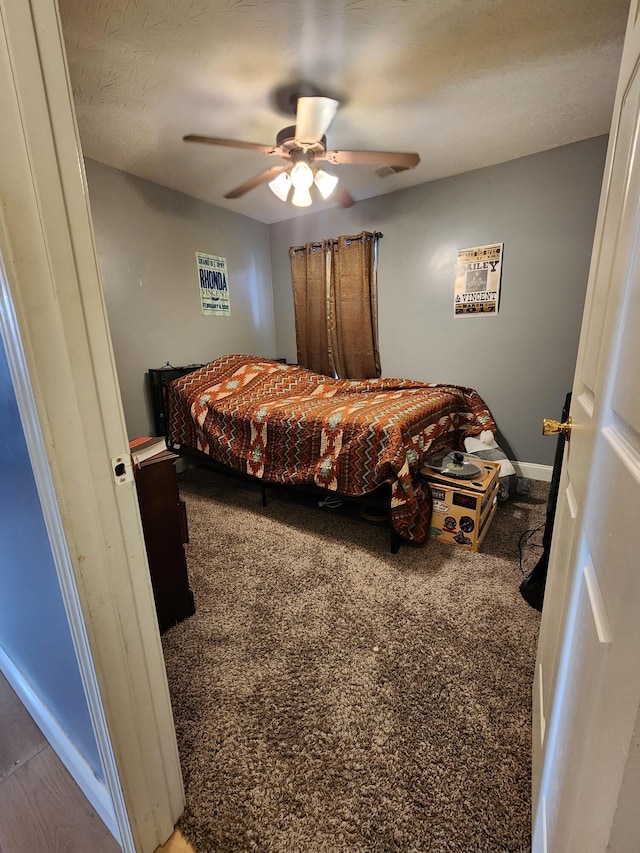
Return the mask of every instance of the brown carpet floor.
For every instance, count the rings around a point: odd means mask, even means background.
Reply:
[[[397,555],[390,554],[388,529],[359,519],[352,504],[335,511],[318,507],[317,498],[269,489],[269,506],[261,507],[259,486],[200,468],[180,474],[180,491],[187,504],[190,535],[187,558],[197,614],[166,632],[163,643],[188,803],[179,827],[200,853],[263,851],[302,853],[524,853],[530,849],[530,776],[531,694],[539,616],[519,595],[518,541],[522,533],[544,523],[548,486],[537,482],[531,495],[502,504],[479,554],[431,540],[423,548],[402,547]],[[541,552],[532,546],[525,553],[525,574],[532,569]]]

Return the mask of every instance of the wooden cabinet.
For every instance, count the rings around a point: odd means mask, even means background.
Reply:
[[[471,458],[482,470],[475,479],[463,479],[447,476],[427,466],[422,469],[421,476],[431,489],[433,501],[430,535],[444,542],[458,545],[468,550],[477,551],[482,544],[497,509],[497,501],[499,486],[500,462]]]
[[[135,480],[159,626],[162,632],[191,615],[195,612],[194,598],[189,585],[184,545],[188,540],[188,534],[185,503],[180,500],[174,459],[164,458],[159,461],[148,460],[140,467],[135,468]]]

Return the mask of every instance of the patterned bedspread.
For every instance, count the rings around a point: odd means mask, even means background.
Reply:
[[[484,402],[474,390],[458,386],[422,383],[403,379],[337,380],[296,367],[249,355],[227,355],[169,384],[167,396],[168,438],[173,445],[187,445],[236,470],[270,482],[293,485],[310,484],[348,496],[364,496],[386,482],[391,486],[390,523],[402,539],[418,545],[427,539],[432,499],[417,477],[425,457],[446,448],[462,448],[465,437],[496,427]]]

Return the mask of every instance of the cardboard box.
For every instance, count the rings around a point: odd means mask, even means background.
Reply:
[[[431,536],[443,542],[457,545],[471,551],[477,551],[486,535],[496,511],[499,482],[500,462],[494,462],[473,458],[474,463],[482,467],[482,473],[471,481],[443,475],[427,466],[421,470],[421,475],[431,489],[433,500],[433,509],[430,532]]]

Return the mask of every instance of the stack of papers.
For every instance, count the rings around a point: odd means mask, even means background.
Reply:
[[[168,458],[176,458],[176,454],[167,448],[165,438],[163,437],[140,437],[130,441],[129,444],[133,464],[138,467],[161,461]]]

